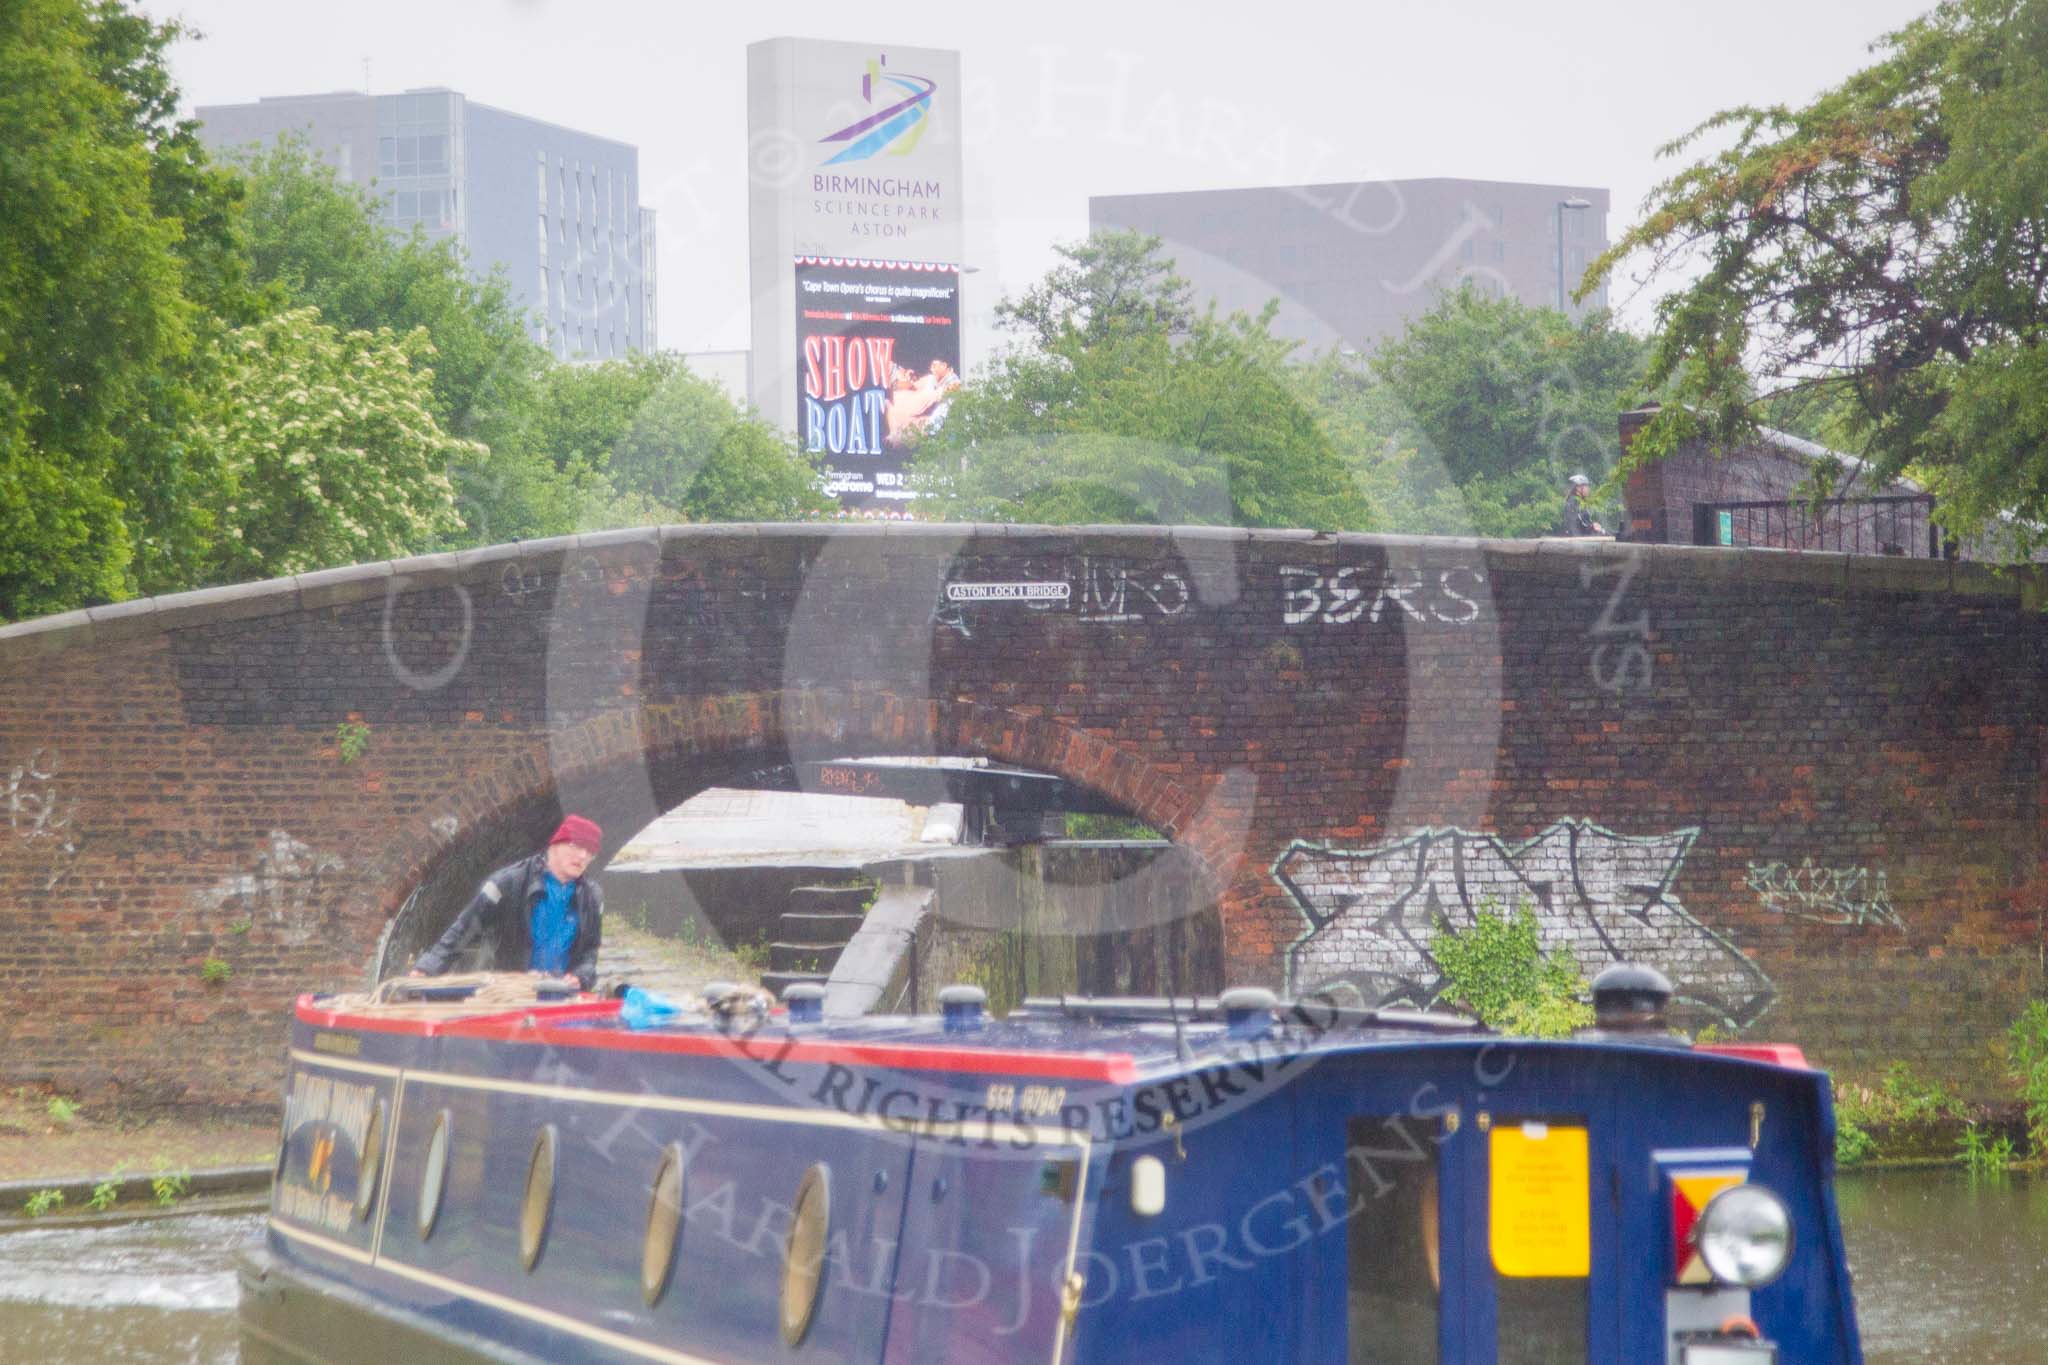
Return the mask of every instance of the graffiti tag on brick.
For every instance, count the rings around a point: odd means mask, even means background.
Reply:
[[[1906,926],[1890,900],[1886,872],[1862,867],[1818,867],[1807,857],[1796,868],[1782,862],[1751,862],[1746,884],[1759,895],[1766,912],[1828,924],[1864,927],[1875,925],[1905,930]]]
[[[1486,577],[1471,566],[1458,565],[1436,571],[1415,567],[1353,565],[1344,567],[1284,565],[1279,568],[1283,605],[1283,621],[1285,625],[1379,623],[1383,620],[1465,625],[1478,621],[1482,612],[1478,591]]]
[[[1433,828],[1364,849],[1343,849],[1297,840],[1275,861],[1274,875],[1296,903],[1309,927],[1287,952],[1288,985],[1297,994],[1319,992],[1365,1005],[1433,1005],[1448,985],[1430,948],[1436,934],[1468,929],[1483,908],[1504,914],[1525,905],[1534,913],[1544,950],[1569,949],[1589,976],[1615,961],[1653,965],[1673,981],[1678,996],[1734,1027],[1758,1019],[1775,996],[1771,981],[1743,952],[1688,913],[1673,893],[1673,883],[1699,831],[1691,827],[1649,837],[1624,836],[1579,819],[1564,819],[1522,843],[1508,843],[1493,833]]]
[[[260,922],[283,929],[291,942],[301,941],[314,932],[313,918],[322,894],[323,878],[331,886],[333,874],[345,869],[341,857],[320,853],[283,830],[271,830],[266,848],[256,856],[249,872],[229,875],[195,896],[202,910],[227,912],[236,917]]]
[[[8,770],[5,787],[5,804],[10,832],[19,841],[48,856],[50,868],[42,889],[51,891],[67,877],[77,857],[79,842],[73,827],[77,802],[64,799],[59,784],[59,761],[56,755],[39,748],[31,753],[26,762]]]
[[[1187,578],[1176,570],[1154,566],[1135,566],[1083,556],[1078,575],[1078,612],[1080,620],[1098,623],[1134,623],[1150,617],[1170,618],[1182,614],[1193,600]]]

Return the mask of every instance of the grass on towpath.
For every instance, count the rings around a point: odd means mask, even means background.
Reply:
[[[200,1110],[131,1114],[84,1105],[71,1106],[64,1098],[26,1087],[0,1090],[0,1181],[73,1179],[105,1176],[121,1166],[134,1175],[158,1171],[187,1172],[268,1163],[276,1156],[277,1120],[256,1110],[218,1116]]]

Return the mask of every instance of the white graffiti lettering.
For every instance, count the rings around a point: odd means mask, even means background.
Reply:
[[[49,869],[42,888],[46,891],[55,889],[69,874],[77,859],[80,841],[73,827],[77,806],[76,799],[65,801],[59,787],[59,762],[56,756],[40,748],[32,752],[26,763],[12,768],[6,776],[5,803],[10,831],[15,838],[48,857]]]
[[[302,941],[316,932],[315,913],[323,897],[323,879],[345,868],[342,858],[317,852],[283,830],[272,830],[267,848],[256,856],[251,872],[228,875],[195,896],[196,905],[203,911],[231,913],[242,919],[261,919],[282,929],[290,942]]]
[[[1836,868],[1817,866],[1808,857],[1795,869],[1782,862],[1757,862],[1749,864],[1747,885],[1760,896],[1766,912],[1828,924],[1864,927],[1877,925],[1906,930],[1891,901],[1885,871],[1858,867]]]
[[[1483,612],[1476,590],[1487,582],[1483,573],[1464,564],[1430,572],[1419,567],[1353,565],[1338,567],[1284,565],[1279,568],[1283,623],[1290,626],[1308,624],[1353,624],[1362,618],[1375,625],[1383,620],[1466,625],[1477,621]]]
[[[27,762],[12,769],[7,778],[6,803],[10,832],[25,842],[63,838],[75,812],[75,801],[67,805],[61,798],[57,785],[59,764],[56,757],[39,748],[31,754]]]
[[[1193,599],[1187,579],[1176,570],[1150,567],[1136,568],[1112,561],[1099,561],[1086,555],[1081,560],[1078,585],[1079,619],[1094,623],[1130,623],[1153,617],[1172,618],[1184,612]]]
[[[1775,996],[1771,982],[1744,953],[1684,910],[1672,887],[1699,830],[1690,828],[1650,837],[1623,836],[1578,819],[1565,819],[1518,845],[1492,833],[1431,828],[1360,851],[1296,840],[1275,862],[1272,874],[1295,901],[1309,928],[1288,950],[1288,985],[1296,994],[1319,992],[1365,1004],[1431,1005],[1447,985],[1430,948],[1436,934],[1466,930],[1484,907],[1505,914],[1525,904],[1536,918],[1544,950],[1569,949],[1589,972],[1616,961],[1646,962],[1672,979],[1680,997],[1734,1027],[1756,1020]]]

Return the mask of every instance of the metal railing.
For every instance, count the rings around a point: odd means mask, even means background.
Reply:
[[[1942,531],[1933,519],[1934,497],[1925,493],[1836,499],[1719,502],[1694,504],[1693,544],[1811,550],[1942,559],[1947,549]]]

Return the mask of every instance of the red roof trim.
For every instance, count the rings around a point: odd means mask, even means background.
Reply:
[[[1137,1064],[1129,1054],[954,1047],[931,1043],[870,1043],[793,1039],[786,1035],[749,1039],[709,1033],[642,1033],[621,1029],[564,1028],[557,1025],[617,1017],[620,1002],[595,1000],[533,1007],[445,1021],[402,1019],[322,1010],[306,995],[296,1004],[298,1020],[313,1026],[427,1037],[455,1037],[527,1044],[715,1057],[754,1062],[832,1063],[898,1069],[1128,1083],[1137,1079]]]
[[[1798,1045],[1782,1044],[1713,1043],[1709,1044],[1695,1044],[1694,1052],[1734,1057],[1799,1069],[1812,1069],[1803,1054],[1803,1050]]]

